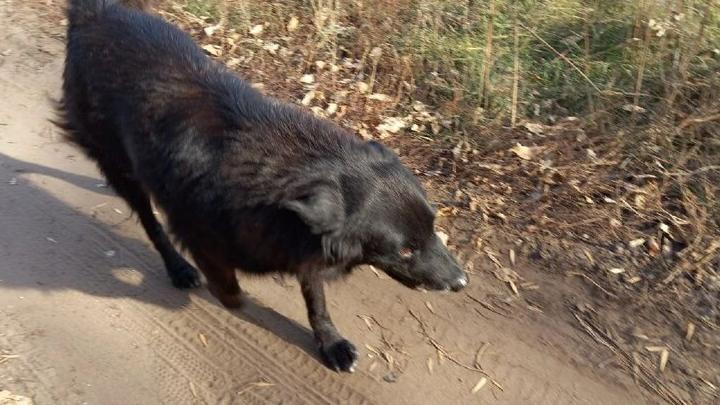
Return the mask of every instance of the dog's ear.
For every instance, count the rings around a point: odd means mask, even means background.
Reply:
[[[321,235],[336,232],[341,229],[345,220],[345,212],[342,194],[338,189],[326,184],[319,184],[310,187],[299,195],[283,202],[281,206],[296,213],[299,217],[310,229],[313,234]]]
[[[296,196],[282,203],[283,207],[296,213],[301,220],[309,227],[312,233],[321,236],[323,255],[328,264],[348,263],[362,256],[362,248],[360,242],[348,236],[344,228],[346,217],[346,208],[344,198],[339,188],[327,183],[320,183],[308,187]]]

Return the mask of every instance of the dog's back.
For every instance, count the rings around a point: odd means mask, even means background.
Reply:
[[[382,148],[368,147],[351,134],[328,121],[321,120],[291,105],[266,98],[225,68],[207,58],[188,35],[158,18],[112,2],[75,1],[71,7],[63,106],[69,137],[97,160],[102,171],[112,177],[128,176],[137,179],[167,213],[173,231],[185,245],[204,245],[218,252],[236,252],[229,260],[248,271],[259,272],[289,269],[321,251],[319,238],[284,210],[278,209],[282,201],[312,184],[342,171],[361,171],[368,165],[385,161],[399,162]]]

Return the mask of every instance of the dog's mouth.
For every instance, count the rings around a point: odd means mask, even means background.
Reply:
[[[416,288],[422,287],[423,283],[422,282],[412,278],[405,274],[397,271],[389,270],[382,270],[393,279],[406,287],[413,289]]]
[[[402,272],[391,270],[382,270],[393,279],[408,288],[415,289],[435,291],[457,291],[462,288],[465,284],[459,287],[437,280],[418,280]]]

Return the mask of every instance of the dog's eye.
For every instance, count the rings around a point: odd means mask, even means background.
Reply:
[[[413,250],[409,248],[402,248],[399,252],[399,254],[402,258],[407,259],[411,258],[413,255]]]

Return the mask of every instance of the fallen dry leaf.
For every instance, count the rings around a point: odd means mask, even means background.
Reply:
[[[369,266],[370,268],[376,276],[380,279],[385,279],[388,277],[385,277],[383,273],[380,270],[373,266]]]
[[[32,405],[33,403],[32,399],[27,397],[11,393],[10,391],[4,390],[0,390],[0,404],[5,405]]]
[[[442,231],[437,231],[436,234],[443,244],[447,246],[448,241],[449,239],[449,235]]]
[[[647,246],[648,250],[648,254],[652,257],[653,257],[657,256],[660,252],[661,249],[659,244],[655,238],[653,237],[648,240]]]
[[[392,98],[390,96],[385,94],[379,93],[372,93],[374,94],[370,94],[367,98],[371,100],[382,101],[388,101]]]
[[[326,109],[326,112],[328,116],[330,116],[336,113],[338,109],[338,104],[334,103],[329,103]]]
[[[696,327],[694,323],[692,322],[688,322],[686,331],[685,340],[690,341],[691,341],[692,337],[694,336]]]
[[[296,30],[299,26],[299,20],[296,16],[292,16],[288,22],[286,27],[288,31],[288,32],[292,32]]]
[[[373,329],[371,319],[369,316],[363,315],[358,315],[358,317],[362,319],[365,323],[368,329],[368,330],[372,331]]]
[[[312,91],[307,92],[301,101],[301,104],[305,106],[309,106],[316,95],[316,93],[314,90],[310,90]]]
[[[643,238],[640,238],[632,240],[629,242],[629,246],[632,248],[636,248],[641,246],[645,244],[646,240]]]
[[[216,25],[209,26],[204,28],[203,30],[205,34],[209,37],[210,37],[220,28],[220,24],[216,24]]]
[[[227,63],[225,64],[230,68],[232,68],[239,65],[242,61],[240,58],[236,58],[234,57],[230,59],[229,59]]]
[[[402,118],[398,117],[386,117],[381,124],[380,124],[375,128],[381,132],[388,132],[394,134],[399,132],[399,131],[407,126],[406,122]]]
[[[536,158],[538,154],[544,149],[540,147],[528,147],[521,144],[517,143],[514,147],[509,150],[514,153],[519,157],[524,160],[532,160]]]
[[[315,79],[313,74],[305,74],[300,78],[300,82],[304,84],[310,84],[314,83]]]
[[[201,48],[211,55],[217,57],[222,55],[222,50],[223,49],[218,46],[210,44],[206,44],[208,45],[203,45]]]
[[[264,381],[259,381],[257,382],[251,383],[246,385],[243,389],[238,392],[237,395],[240,395],[254,388],[273,387],[275,384]]]
[[[276,43],[272,42],[271,42],[263,45],[263,49],[274,55],[275,55],[277,51],[280,47],[280,45]]]
[[[472,387],[471,393],[474,394],[481,390],[486,384],[487,383],[487,379],[486,377],[482,377],[473,388]]]
[[[248,32],[252,35],[255,36],[261,35],[264,30],[264,28],[263,24],[257,24],[250,28]]]
[[[525,123],[523,126],[530,132],[536,135],[542,134],[544,131],[544,125],[536,123]]]
[[[666,347],[661,353],[659,368],[660,372],[664,372],[665,369],[669,358],[669,351]]]
[[[509,284],[512,290],[515,295],[519,295],[519,291],[516,285],[512,280],[508,280],[508,284]]]
[[[636,113],[642,113],[646,112],[646,109],[640,106],[632,104],[627,104],[622,107],[624,111]]]

